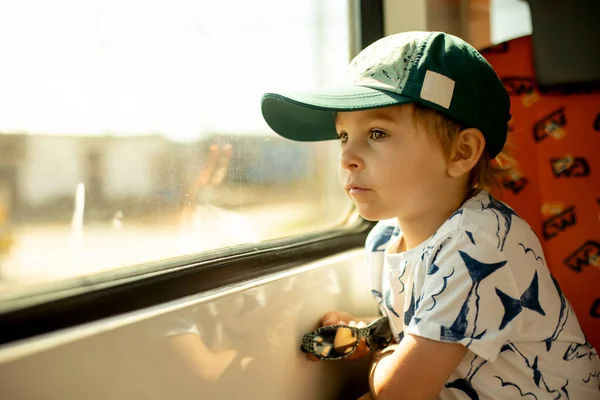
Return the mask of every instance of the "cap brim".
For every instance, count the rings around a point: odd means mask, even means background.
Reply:
[[[269,126],[278,134],[289,139],[299,141],[317,141],[337,139],[338,135],[335,128],[335,112],[364,110],[414,102],[411,98],[391,92],[360,86],[344,86],[342,87],[331,87],[309,92],[267,93],[263,96],[261,104],[263,117]]]

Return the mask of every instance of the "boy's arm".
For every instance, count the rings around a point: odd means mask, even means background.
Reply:
[[[375,358],[369,378],[369,383],[373,396],[376,400],[399,399],[422,400],[437,399],[445,384],[467,353],[466,347],[457,343],[443,343],[408,334],[405,335],[401,342],[394,348],[385,349],[380,356]]]

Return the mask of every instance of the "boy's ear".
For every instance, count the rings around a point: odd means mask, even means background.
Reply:
[[[485,150],[485,139],[481,131],[475,128],[468,128],[461,131],[456,135],[452,148],[448,162],[448,172],[450,176],[457,177],[461,176],[471,171],[477,163]]]

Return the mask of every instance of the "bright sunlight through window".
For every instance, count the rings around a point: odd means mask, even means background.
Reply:
[[[338,143],[302,144],[283,140],[270,131],[260,114],[260,96],[268,90],[330,84],[349,62],[349,23],[346,0],[308,1],[268,0],[249,1],[167,0],[0,0],[0,269],[0,299],[17,296],[23,287],[199,252],[322,230],[341,224],[352,209],[336,178]]]

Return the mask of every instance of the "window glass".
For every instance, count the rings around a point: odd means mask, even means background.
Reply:
[[[252,243],[327,229],[342,224],[352,207],[337,181],[338,143],[296,143],[279,138],[265,125],[260,112],[260,97],[264,91],[320,85],[333,82],[350,60],[347,0],[258,0],[254,1],[162,0],[0,0],[0,191],[0,296],[31,285],[246,243]]]
[[[497,44],[519,37],[532,34],[532,25],[529,5],[526,1],[518,0],[491,0],[490,7],[490,17],[491,39],[492,43]]]

